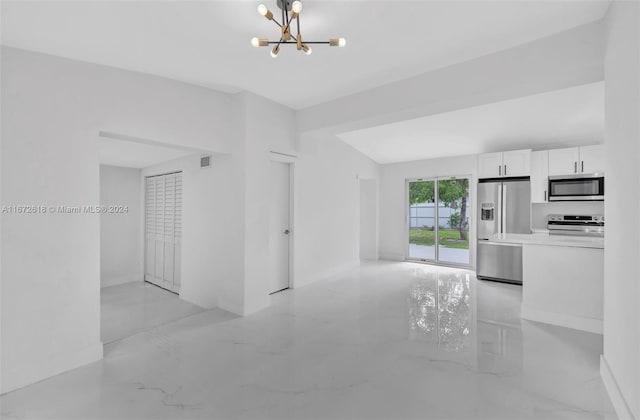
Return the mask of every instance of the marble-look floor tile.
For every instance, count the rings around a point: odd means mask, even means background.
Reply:
[[[329,280],[273,295],[271,308],[243,318],[218,310],[202,312],[106,346],[104,360],[2,396],[3,418],[38,419],[469,419],[589,419],[616,418],[597,371],[602,347],[602,336],[520,320],[521,289],[517,286],[477,281],[472,272],[417,265],[412,263],[370,263]]]
[[[101,289],[101,338],[103,343],[107,344],[120,339],[134,335],[151,328],[163,325],[202,311],[205,309],[181,299],[175,294],[146,282],[132,282]]]

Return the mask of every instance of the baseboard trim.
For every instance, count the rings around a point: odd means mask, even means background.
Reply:
[[[405,261],[405,256],[401,254],[381,254],[379,258],[380,258],[380,260],[392,261],[396,261],[401,262]]]
[[[600,357],[600,374],[607,392],[618,417],[621,420],[636,420],[622,393],[606,359],[603,354]]]
[[[5,394],[63,373],[99,360],[103,359],[103,343],[100,342],[96,344],[79,350],[56,355],[47,358],[36,363],[31,363],[25,366],[17,367],[3,373],[1,394]]]
[[[530,308],[529,306],[522,304],[521,309],[521,317],[524,319],[548,324],[575,329],[598,334],[603,334],[603,321],[596,319],[539,310]]]

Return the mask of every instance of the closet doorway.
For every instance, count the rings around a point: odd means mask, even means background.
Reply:
[[[182,224],[182,172],[175,172],[145,177],[145,265],[144,280],[175,293],[180,293],[181,275],[181,246]]]

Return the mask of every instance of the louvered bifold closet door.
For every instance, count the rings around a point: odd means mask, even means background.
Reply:
[[[180,268],[181,248],[180,243],[181,231],[182,195],[182,173],[175,173],[147,178],[146,191],[146,260],[145,280],[149,281],[162,287],[175,292],[179,292],[180,286]]]
[[[156,210],[156,188],[158,177],[146,177],[145,200],[145,272],[144,279],[150,282],[154,282],[155,270],[156,228],[155,214]]]

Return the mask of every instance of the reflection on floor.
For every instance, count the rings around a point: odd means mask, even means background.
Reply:
[[[371,263],[332,279],[272,296],[272,307],[241,319],[219,310],[204,312],[107,346],[104,360],[3,396],[0,401],[6,414],[17,418],[114,419],[172,418],[373,419],[591,419],[616,418],[598,374],[599,355],[602,351],[602,336],[520,320],[521,287],[477,281],[471,272],[420,265],[415,263]]]
[[[135,282],[101,288],[101,341],[106,344],[168,323],[202,311],[201,307],[194,305],[181,299],[175,294],[146,282]]]

